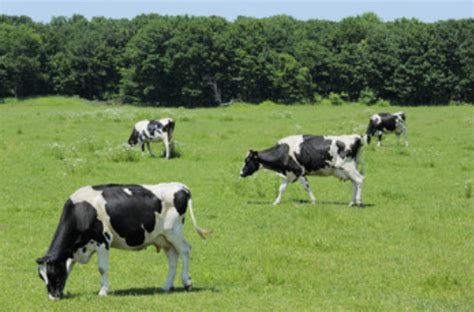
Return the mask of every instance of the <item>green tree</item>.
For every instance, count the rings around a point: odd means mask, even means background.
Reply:
[[[39,86],[44,78],[41,69],[40,57],[42,40],[39,34],[29,27],[24,25],[14,26],[3,23],[0,26],[0,96],[3,97],[9,96],[22,97],[40,93]]]

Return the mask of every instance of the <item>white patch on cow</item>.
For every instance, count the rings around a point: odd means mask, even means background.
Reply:
[[[296,135],[292,136],[286,137],[278,141],[279,144],[287,144],[289,147],[289,154],[292,158],[296,160],[296,158],[295,153],[299,154],[300,152],[300,146],[302,142],[303,144],[303,136],[301,135]]]
[[[376,114],[372,116],[371,119],[377,126],[381,121],[381,119],[380,115]]]
[[[148,120],[144,120],[137,122],[134,127],[140,134],[145,133],[149,136],[150,136],[149,132],[148,131],[148,125],[150,121]]]
[[[50,284],[49,283],[48,277],[47,274],[47,269],[46,264],[40,264],[39,267],[39,271],[46,285]]]
[[[350,146],[354,143],[356,139],[362,140],[361,135],[342,135],[340,136],[324,136],[324,139],[331,140],[330,152],[329,152],[333,159],[332,161],[328,161],[328,164],[336,168],[340,168],[344,167],[346,163],[351,162],[354,160],[352,157],[341,157],[338,153],[338,148],[335,141],[341,141],[345,146],[345,151],[350,151]]]
[[[124,188],[124,191],[127,195],[132,196],[132,191],[131,193],[130,189],[126,188]]]
[[[82,264],[85,264],[89,262],[91,257],[97,250],[97,242],[91,240],[84,246],[79,248],[74,252],[73,256],[73,260],[78,262]]]

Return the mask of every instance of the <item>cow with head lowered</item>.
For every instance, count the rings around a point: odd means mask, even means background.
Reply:
[[[50,299],[57,300],[62,297],[67,279],[75,263],[87,263],[95,252],[98,256],[98,267],[102,280],[99,295],[106,296],[109,289],[107,279],[109,248],[115,248],[129,250],[141,250],[153,244],[157,250],[164,249],[168,259],[168,275],[163,288],[166,292],[172,288],[179,256],[182,257],[183,265],[181,278],[185,289],[191,289],[192,284],[188,271],[189,252],[191,247],[183,236],[183,229],[185,214],[188,206],[194,227],[200,236],[204,238],[208,235],[208,231],[200,228],[197,224],[193,212],[190,190],[184,185],[179,183],[164,183],[156,185],[114,184],[82,187],[70,196],[64,206],[61,217],[52,241],[45,256],[37,259],[39,275],[46,285]]]
[[[279,204],[288,184],[299,180],[308,194],[312,203],[316,203],[316,199],[311,190],[306,176],[310,175],[325,176],[335,176],[342,180],[351,180],[353,185],[353,194],[349,206],[358,205],[362,207],[361,194],[364,177],[357,169],[359,156],[363,146],[363,138],[359,135],[352,135],[332,136],[298,135],[290,136],[282,139],[274,146],[261,152],[250,150],[245,159],[240,175],[244,177],[250,176],[260,168],[264,168],[274,171],[283,178],[274,205]]]
[[[377,136],[378,138],[377,146],[381,147],[382,133],[395,133],[397,137],[397,144],[399,144],[400,136],[403,135],[405,140],[405,146],[408,146],[407,135],[406,116],[404,112],[393,113],[395,114],[385,113],[381,113],[375,114],[370,118],[366,134],[367,134],[367,142],[370,143],[372,136]]]
[[[175,126],[175,122],[170,118],[166,118],[158,120],[143,120],[136,123],[129,138],[128,143],[131,147],[137,144],[141,146],[142,153],[144,152],[145,144],[151,156],[155,156],[151,148],[150,143],[163,141],[165,148],[165,154],[167,159],[170,159],[172,151],[172,144],[173,134]]]

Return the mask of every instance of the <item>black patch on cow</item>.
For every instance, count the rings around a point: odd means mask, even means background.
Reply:
[[[397,117],[399,116],[386,113],[380,113],[379,115],[381,118],[381,123],[376,126],[377,130],[392,132],[395,131],[397,122],[395,121],[399,118]]]
[[[327,162],[332,160],[332,157],[329,152],[332,141],[326,138],[325,140],[323,136],[303,135],[303,141],[300,145],[300,153],[296,154],[296,158],[299,163],[304,166],[305,170],[308,172],[314,172],[325,168],[329,166]]]
[[[128,140],[129,145],[133,146],[134,145],[138,143],[139,137],[139,132],[137,131],[135,127],[134,127],[130,136]]]
[[[355,138],[353,143],[349,146],[350,152],[347,154],[352,158],[356,158],[357,155],[359,150],[362,146],[362,142],[360,138],[356,137],[358,138]]]
[[[291,172],[298,176],[302,175],[302,171],[300,167],[289,154],[289,148],[288,144],[278,144],[268,149],[261,152],[258,152],[258,156],[257,160],[261,163],[263,167],[280,173],[285,175],[289,172]]]
[[[86,253],[87,252],[87,248],[85,247],[83,247],[82,250],[83,253]]]
[[[161,200],[150,191],[139,185],[123,185],[112,184],[106,185],[93,186],[93,189],[102,191],[102,195],[106,201],[106,211],[110,218],[111,225],[120,237],[125,239],[126,243],[130,246],[138,246],[143,244],[145,237],[145,230],[150,233],[155,228],[156,220],[155,213],[161,213],[162,209],[162,205]],[[124,190],[126,188],[132,192],[133,196],[129,196]]]
[[[158,121],[154,120],[150,120],[150,121],[147,126],[147,129],[149,133],[152,137],[154,137],[156,132],[159,132],[163,127],[163,125]]]
[[[174,200],[173,198],[174,205],[180,215],[184,215],[186,212],[187,205],[188,201],[190,198],[190,193],[185,190],[178,190],[174,195]]]
[[[108,232],[104,232],[104,235],[107,241],[108,239],[108,242],[111,238]]]
[[[337,152],[340,157],[345,158],[348,153],[345,149],[345,143],[341,141],[337,140],[336,141]]]

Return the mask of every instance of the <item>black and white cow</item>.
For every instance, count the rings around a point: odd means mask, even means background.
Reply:
[[[128,142],[129,145],[132,146],[139,144],[141,145],[142,153],[145,149],[145,143],[151,156],[155,156],[151,148],[150,143],[155,142],[163,141],[165,146],[166,153],[166,157],[168,160],[171,156],[172,142],[173,134],[175,126],[175,122],[169,118],[166,118],[158,120],[144,120],[140,121],[135,124]]]
[[[279,188],[279,193],[273,205],[276,205],[280,203],[283,194],[289,182],[294,182],[299,179],[308,194],[312,203],[316,203],[316,199],[311,190],[306,175],[328,176],[332,175],[344,180],[350,179],[353,184],[353,192],[352,199],[348,206],[358,205],[362,207],[361,194],[364,177],[362,168],[362,174],[357,170],[358,159],[363,147],[363,141],[360,135],[353,135],[331,136],[297,135],[291,136],[282,139],[274,146],[270,148],[259,152],[251,150],[247,154],[240,175],[246,177],[251,175],[262,167],[274,171],[283,178],[282,182]]]
[[[87,263],[96,251],[98,255],[98,266],[102,279],[99,295],[103,296],[107,295],[108,287],[107,279],[109,247],[128,250],[140,250],[154,244],[158,251],[163,247],[168,259],[168,275],[163,288],[166,292],[172,288],[179,256],[183,258],[182,282],[186,290],[191,289],[192,285],[188,272],[188,257],[191,247],[183,236],[183,227],[186,210],[188,206],[193,224],[199,235],[204,238],[208,235],[208,231],[200,228],[196,222],[192,207],[191,193],[185,185],[178,183],[164,183],[155,185],[126,185],[114,184],[82,187],[70,196],[64,206],[60,221],[48,250],[45,256],[36,260],[39,274],[45,283],[50,299],[57,300],[62,296],[67,278],[75,263]]]
[[[406,116],[404,112],[393,113],[395,114],[385,113],[381,113],[373,115],[370,119],[369,124],[367,130],[367,141],[369,144],[372,136],[377,136],[378,138],[377,146],[381,147],[382,133],[395,133],[397,137],[397,143],[399,145],[400,137],[403,133],[405,141],[405,146],[408,146],[407,135]]]

